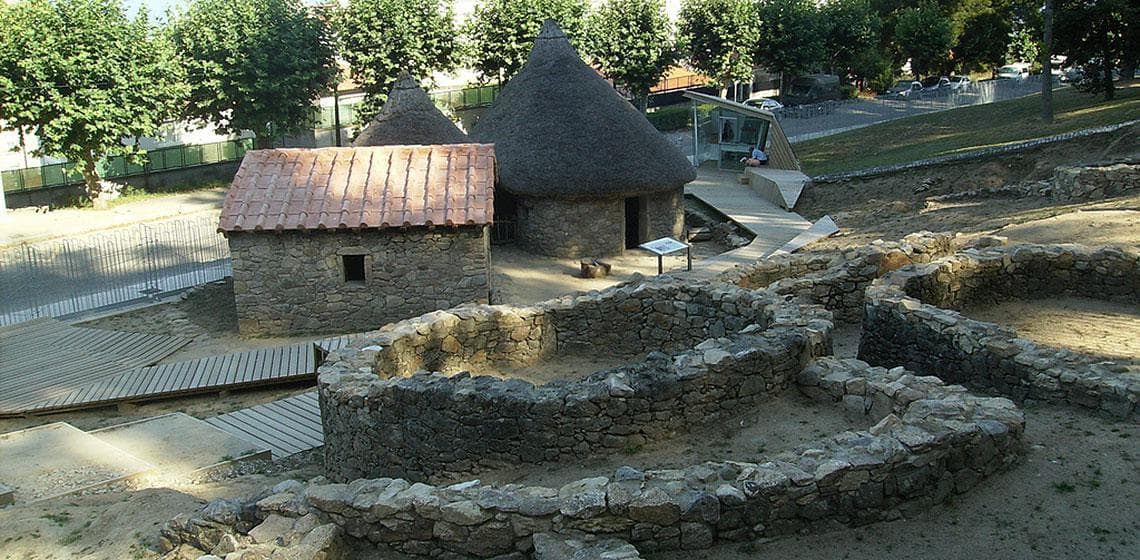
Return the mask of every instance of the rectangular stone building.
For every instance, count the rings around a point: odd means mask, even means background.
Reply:
[[[227,237],[232,254],[235,298],[240,331],[243,335],[262,336],[372,330],[397,320],[468,302],[488,302],[490,289],[489,226],[493,219],[494,147],[487,144],[456,144],[452,145],[260,150],[246,153],[224,203],[219,228]]]

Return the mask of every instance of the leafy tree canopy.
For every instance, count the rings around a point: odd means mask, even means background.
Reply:
[[[721,81],[722,93],[731,81],[751,80],[754,64],[753,53],[759,40],[758,19],[755,6],[750,0],[684,0],[679,15],[678,31],[681,51],[693,69]]]
[[[761,0],[758,4],[759,25],[758,30],[758,40],[754,46],[754,60],[772,71],[780,72],[785,83],[798,75],[817,70],[823,65],[825,54],[825,28],[812,0]],[[781,86],[781,94],[787,88]]]
[[[917,76],[925,76],[939,69],[946,64],[953,41],[953,35],[950,19],[943,15],[936,4],[924,2],[914,7],[900,9],[897,15],[895,30],[895,40],[900,53],[910,60],[912,72]]]
[[[1092,93],[1103,93],[1106,99],[1112,99],[1114,92],[1112,73],[1114,66],[1119,63],[1130,73],[1134,71],[1140,45],[1140,8],[1134,1],[1124,0],[1055,0],[1054,52],[1068,56],[1069,62],[1085,68],[1085,79],[1078,85],[1083,89]]]
[[[184,14],[177,14],[172,24],[172,35],[190,79],[191,89],[185,116],[210,122],[220,130],[235,133],[241,130],[253,130],[259,147],[270,147],[274,138],[304,130],[312,125],[314,101],[333,87],[336,74],[333,48],[324,22],[309,13],[298,0],[193,0]]]
[[[884,57],[874,57],[872,52],[879,48],[881,33],[881,19],[874,9],[871,0],[835,0],[823,6],[821,10],[822,25],[824,29],[824,45],[826,61],[831,72],[863,78],[876,74],[877,64],[868,64],[872,59]]]
[[[649,91],[665,74],[677,57],[671,35],[671,28],[663,0],[608,0],[588,16],[584,40],[585,50],[606,76],[626,87],[637,100],[640,107],[644,112]]]
[[[1012,29],[1009,17],[992,10],[975,14],[965,19],[962,23],[963,27],[954,51],[955,62],[966,71],[996,68],[1004,64]]]
[[[347,6],[335,13],[334,24],[340,41],[342,54],[350,66],[352,78],[365,90],[366,98],[357,108],[357,118],[360,124],[367,123],[379,111],[399,73],[405,70],[418,79],[427,78],[434,71],[450,71],[456,66],[458,55],[457,31],[453,22],[452,0],[350,0]]]
[[[573,43],[581,37],[586,11],[586,0],[487,0],[477,5],[466,26],[465,33],[469,37],[468,54],[472,66],[479,72],[482,80],[504,83],[517,73],[526,61],[535,38],[541,30],[542,23],[547,19],[555,20]]]
[[[125,137],[151,136],[166,119],[173,116],[176,105],[186,91],[171,43],[148,28],[145,10],[132,21],[125,16],[120,0],[25,0],[0,6],[0,119],[8,126],[32,131],[39,139],[38,153],[64,157],[79,164],[89,197],[98,201],[101,189],[96,161],[105,155],[139,156],[138,149],[123,142]]]

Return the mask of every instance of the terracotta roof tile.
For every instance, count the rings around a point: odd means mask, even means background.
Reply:
[[[448,226],[489,224],[493,217],[493,187],[495,180],[495,155],[493,146],[488,144],[452,144],[443,145],[302,149],[278,149],[249,151],[243,159],[224,202],[219,228],[223,232],[377,228],[415,226]]]

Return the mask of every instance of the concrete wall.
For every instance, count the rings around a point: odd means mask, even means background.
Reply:
[[[232,232],[228,237],[233,263],[234,286],[240,332],[244,335],[261,336],[370,330],[394,321],[467,302],[487,302],[490,285],[489,255],[486,227],[453,227],[347,231]],[[344,281],[343,255],[364,255],[366,278],[363,282]]]

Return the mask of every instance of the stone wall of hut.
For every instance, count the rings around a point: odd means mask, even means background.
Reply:
[[[683,233],[684,221],[683,187],[671,193],[665,193],[646,195],[646,216],[648,224],[646,241],[652,240],[664,237],[671,237],[679,239]]]
[[[235,299],[240,333],[247,336],[272,336],[309,333],[363,331],[375,329],[388,323],[469,302],[487,303],[490,286],[488,237],[484,226],[473,227],[301,232],[297,231],[229,233],[228,238],[232,256]],[[345,280],[346,256],[363,260],[364,280]]]
[[[625,249],[625,198],[570,200],[532,197],[520,197],[517,212],[517,239],[527,249],[536,253],[565,258],[598,257],[622,254]],[[641,196],[641,209],[639,239],[643,242],[664,237],[680,238],[683,232],[684,221],[683,188],[672,192]]]

